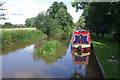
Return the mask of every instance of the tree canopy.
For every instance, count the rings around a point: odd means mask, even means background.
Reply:
[[[36,17],[32,18],[30,18],[26,19],[26,23],[24,23],[28,26],[34,26],[38,29],[41,30],[49,36],[54,36],[52,35],[59,36],[60,39],[61,35],[63,39],[63,36],[65,40],[66,36],[68,36],[68,34],[70,31],[70,29],[73,23],[72,19],[73,19],[71,15],[67,12],[67,8],[65,4],[63,2],[59,2],[58,4],[58,2],[54,2],[48,9],[47,12],[43,12],[39,13]]]
[[[105,28],[105,32],[107,33],[111,33],[115,32],[117,34],[119,33],[120,35],[120,32],[117,30],[120,29],[119,24],[120,26],[120,2],[74,2],[73,1],[72,6],[76,8],[76,11],[80,10],[78,9],[82,9],[84,10],[82,14],[84,16],[85,16],[86,27],[87,26],[90,28],[96,27],[100,30],[103,26]]]
[[[58,22],[51,18],[50,17],[50,16],[44,13],[39,13],[36,18],[35,22],[35,26],[38,27],[36,28],[41,30],[49,36],[54,35],[56,32],[57,34],[57,29],[59,26],[58,27]]]
[[[60,25],[65,26],[72,25],[73,24],[72,19],[73,19],[71,15],[67,12],[67,8],[65,4],[63,2],[57,3],[59,2],[55,2],[48,8],[47,12],[50,16],[52,18],[58,20]]]
[[[5,17],[5,13],[1,12],[5,10],[7,10],[3,8],[3,4],[4,6],[5,2],[0,2],[0,19],[5,19],[3,20],[7,19]]]
[[[67,10],[66,4],[65,6],[63,2],[57,3],[59,2],[55,2],[48,8],[47,12],[51,17],[51,18],[55,19],[57,17],[56,14],[58,13],[59,9],[63,8],[63,9]]]
[[[35,27],[35,18],[27,18],[25,22],[25,25],[29,27],[30,26]]]

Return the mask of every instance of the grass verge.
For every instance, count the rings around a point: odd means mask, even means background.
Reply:
[[[111,56],[114,56],[115,59],[119,60],[118,47],[119,46],[117,42],[115,42],[111,35],[105,35],[104,39],[98,38],[100,39],[96,39],[95,36],[95,34],[91,34],[91,36],[93,40],[93,44],[95,52],[95,53],[97,56],[99,60],[99,61],[101,64],[104,70],[107,77],[108,78],[120,78],[119,75],[119,69],[118,71],[119,67],[118,65],[120,64],[120,63],[111,62],[107,62],[106,59],[111,59]]]

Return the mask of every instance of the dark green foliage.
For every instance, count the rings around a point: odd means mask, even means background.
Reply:
[[[49,17],[49,15],[43,13],[39,13],[37,17],[35,22],[37,29],[40,29],[41,30],[49,36],[52,36],[58,33],[57,30],[60,29],[59,24],[58,26],[58,21],[53,19]]]
[[[119,31],[118,28],[119,30],[120,20],[120,2],[90,2],[92,3],[88,2],[75,2],[71,4],[73,5],[72,6],[76,8],[76,10],[81,9],[83,9],[84,10],[82,15],[86,17],[85,18],[86,26],[87,26],[92,29],[92,28],[97,27],[99,30],[104,27],[105,29],[105,33],[111,33],[115,32],[116,37],[118,38],[116,40],[120,38],[120,37],[118,37],[116,36],[120,35]]]
[[[78,10],[79,9],[84,9],[85,8],[87,4],[90,4],[86,2],[74,2],[70,5],[73,5],[71,6],[76,8],[76,13]]]
[[[54,40],[52,41],[46,41],[43,45],[42,49],[40,48],[36,49],[34,53],[32,54],[37,55],[41,55],[46,56],[47,55],[54,56],[59,49],[59,45],[60,46],[58,41]]]
[[[8,26],[6,27],[13,25],[9,22],[7,22],[3,25],[6,26]]]
[[[57,16],[55,15],[58,13],[59,9],[63,8],[63,9],[67,10],[66,4],[65,6],[63,2],[57,3],[59,2],[55,2],[52,4],[53,5],[49,7],[47,11],[47,13],[49,13],[51,17],[51,18],[56,19]]]
[[[59,21],[59,25],[62,25],[64,28],[64,26],[68,26],[73,24],[72,20],[72,16],[67,12],[67,9],[66,4],[65,6],[63,2],[57,3],[59,2],[55,2],[52,4],[52,7],[51,5],[47,11],[47,12],[50,16],[50,17]]]
[[[45,17],[45,13],[41,12],[43,13],[39,13],[36,18],[35,21],[35,25],[37,29],[43,30],[44,26]]]
[[[59,2],[54,2],[52,5],[52,7],[51,5],[47,11],[47,14],[49,14],[50,18],[55,19],[53,20],[58,21],[58,25],[60,25],[60,28],[58,28],[62,30],[59,32],[62,32],[62,39],[66,39],[69,35],[68,35],[70,31],[71,27],[69,27],[73,25],[73,23],[72,19],[73,19],[69,13],[67,12],[67,8],[65,4],[63,2],[57,3]]]
[[[27,20],[26,18],[25,25],[29,27],[31,27],[29,26],[35,27],[35,18],[28,18]]]
[[[46,18],[44,22],[44,26],[47,28],[43,31],[49,36],[51,36],[59,32],[56,31],[60,28],[57,21],[51,18],[50,19],[48,15],[48,18],[46,15]]]
[[[118,44],[120,44],[120,27],[119,27],[115,30],[117,31],[113,34],[113,38],[117,40]]]
[[[73,24],[71,15],[67,12],[68,11],[63,8],[62,8],[60,9],[59,9],[56,15],[56,19],[60,22],[58,23],[63,26],[63,27],[68,26]]]
[[[38,31],[34,30],[29,31],[31,30],[27,31],[29,30],[24,30],[22,31],[2,31],[2,45],[5,46],[9,45],[10,44],[14,44],[16,42],[24,42],[30,40],[38,39],[42,39],[47,37],[46,34],[45,34],[38,30],[36,30]]]

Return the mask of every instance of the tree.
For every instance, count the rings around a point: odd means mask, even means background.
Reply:
[[[39,13],[36,18],[35,23],[37,29],[41,30],[49,36],[55,35],[56,34],[58,29],[59,29],[58,21],[51,18],[50,17],[48,14],[43,13]]]
[[[44,24],[45,28],[46,28],[44,32],[49,36],[51,36],[57,33],[57,32],[59,28],[58,21],[51,18],[49,17],[51,16],[47,15],[45,16],[45,20],[43,24]]]
[[[12,24],[9,22],[5,22],[4,26],[10,27]]]
[[[5,19],[3,20],[7,19],[5,17],[5,13],[2,13],[2,11],[7,10],[2,7],[5,3],[6,2],[0,2],[0,19]]]
[[[46,14],[42,12],[43,13],[39,13],[37,16],[35,20],[35,24],[36,28],[42,30],[44,27],[45,15]]]
[[[78,4],[77,2],[75,6],[75,3],[72,3],[73,7],[76,7],[76,9],[84,9],[84,11],[82,15],[86,17],[85,18],[86,25],[90,27],[91,29],[94,25],[94,27],[98,27],[100,29],[103,27],[105,27],[106,33],[114,32],[112,31],[115,30],[116,22],[119,23],[117,19],[118,19],[117,15],[119,15],[119,11],[118,13],[119,7],[119,3],[115,2],[117,3],[113,2],[106,2],[108,3],[102,2],[98,2],[100,3],[94,2],[88,3],[82,2],[78,2]]]
[[[105,32],[107,33],[111,33],[115,32],[115,34],[118,40],[119,38],[120,40],[120,30],[119,32],[120,26],[119,28],[120,22],[120,2],[106,2],[108,3],[104,2],[98,2],[100,3],[94,2],[89,3],[81,2],[75,2],[71,4],[73,5],[72,6],[76,8],[76,10],[81,9],[85,10],[84,11],[82,15],[86,17],[85,18],[86,25],[90,27],[90,28],[95,27],[99,28],[99,30],[103,27],[105,28]]]
[[[62,8],[66,10],[67,10],[66,4],[65,6],[63,2],[57,3],[59,2],[55,2],[52,4],[53,5],[49,7],[47,11],[47,12],[50,16],[51,18],[55,19],[56,18],[56,14],[57,14],[60,8]]]
[[[53,6],[50,6],[48,10],[47,11],[47,12],[50,16],[52,18],[58,20],[60,25],[65,26],[72,25],[73,24],[72,19],[73,19],[71,15],[67,12],[67,9],[66,4],[65,6],[63,2],[57,3],[59,2],[55,2],[51,5]]]
[[[25,25],[29,27],[30,26],[35,27],[35,18],[28,18],[27,20],[26,18]]]
[[[62,9],[59,9],[56,15],[56,19],[58,20],[60,25],[65,26],[72,25],[73,21],[72,23],[72,18],[70,14],[68,13],[67,12],[65,9],[61,8]]]
[[[42,31],[48,35],[49,36],[54,36],[52,35],[56,36],[60,35],[58,36],[64,35],[64,32],[67,36],[67,32],[70,32],[70,26],[73,24],[72,17],[67,11],[67,9],[66,4],[65,6],[63,2],[57,3],[59,2],[55,2],[52,4],[53,5],[49,7],[46,13],[45,12],[39,13],[35,18],[35,20],[36,21],[31,20],[31,18],[26,20],[26,25],[31,25],[31,21],[34,21],[32,22],[36,25],[33,25],[37,27],[36,28]]]
[[[59,2],[55,2],[52,4],[53,5],[49,7],[47,11],[47,14],[49,14],[50,18],[55,19],[53,20],[58,21],[59,26],[60,24],[60,29],[58,30],[62,29],[60,32],[62,31],[62,39],[66,39],[67,38],[71,28],[73,24],[72,18],[73,19],[71,15],[67,12],[67,8],[65,4],[63,2],[57,3]]]

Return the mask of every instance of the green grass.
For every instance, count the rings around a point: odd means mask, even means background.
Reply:
[[[36,55],[41,55],[46,56],[47,55],[54,56],[59,49],[59,45],[60,45],[58,41],[54,40],[50,41],[46,41],[43,45],[42,49],[40,48],[36,49],[33,54]]]
[[[107,75],[107,78],[118,78],[119,76],[119,71],[118,70],[119,66],[118,68],[119,63],[110,62],[106,62],[106,59],[111,59],[111,56],[115,56],[113,57],[118,60],[118,43],[116,42],[115,41],[112,37],[112,35],[105,35],[104,39],[98,38],[100,39],[96,39],[95,36],[95,34],[91,34],[91,36],[93,40],[93,44],[95,52],[95,53],[97,56],[99,60],[99,61],[101,64],[104,70],[106,75]]]
[[[8,45],[13,44],[16,42],[24,42],[32,40],[31,41],[33,40],[46,38],[47,36],[47,35],[38,30],[21,30],[17,31],[2,31],[2,45],[3,47]]]

